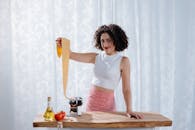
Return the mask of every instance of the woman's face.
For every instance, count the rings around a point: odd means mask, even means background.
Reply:
[[[115,47],[113,42],[114,42],[111,37],[110,37],[108,33],[102,33],[101,38],[100,36],[101,45],[104,51],[105,51],[107,55],[111,55],[116,53]]]

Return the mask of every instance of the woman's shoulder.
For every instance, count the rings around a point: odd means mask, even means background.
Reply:
[[[130,61],[128,57],[124,56],[122,56],[121,63],[121,69],[122,69],[126,67],[130,66]]]
[[[97,56],[100,57],[104,57],[104,55],[105,55],[103,51],[99,51],[101,52],[96,52],[94,53],[97,58]]]
[[[122,56],[121,62],[124,63],[130,62],[129,58],[126,56]]]

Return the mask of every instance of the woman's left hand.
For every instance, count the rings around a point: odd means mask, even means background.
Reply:
[[[138,113],[134,112],[127,112],[126,114],[129,118],[142,119],[144,118],[143,114]]]

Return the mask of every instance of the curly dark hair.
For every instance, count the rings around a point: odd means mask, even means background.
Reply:
[[[127,37],[125,32],[119,25],[113,24],[109,24],[111,25],[106,26],[108,25],[103,25],[99,27],[96,31],[94,35],[94,40],[95,44],[94,46],[98,49],[103,50],[103,48],[102,48],[100,39],[102,34],[105,33],[107,33],[111,38],[114,42],[113,43],[115,47],[115,50],[118,51],[122,51],[128,47],[128,37]]]

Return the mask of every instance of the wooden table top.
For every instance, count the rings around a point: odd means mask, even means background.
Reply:
[[[170,126],[172,125],[172,121],[166,117],[160,114],[156,113],[141,113],[144,115],[144,119],[139,119],[129,118],[122,112],[83,112],[81,116],[73,117],[66,117],[62,122],[63,128],[71,127],[72,128],[134,128],[153,127],[157,127]],[[33,122],[33,127],[57,127],[58,122],[56,121],[45,121],[42,115],[37,115]]]

